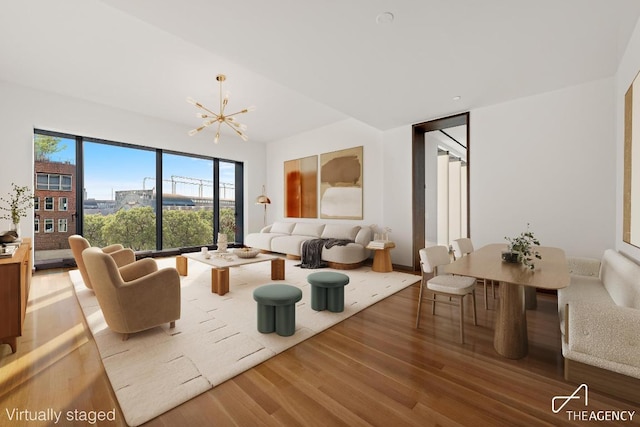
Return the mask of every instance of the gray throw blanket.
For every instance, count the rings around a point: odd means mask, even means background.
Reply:
[[[327,264],[321,260],[322,247],[330,248],[334,246],[344,246],[349,243],[353,243],[353,240],[345,239],[326,238],[322,239],[314,239],[308,240],[303,243],[301,257],[301,264],[296,265],[302,268],[310,268],[308,269],[323,268],[327,266]]]

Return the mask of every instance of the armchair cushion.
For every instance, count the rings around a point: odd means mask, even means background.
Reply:
[[[150,274],[158,270],[157,263],[152,259],[148,258],[144,258],[144,259],[137,261],[122,267],[119,270],[122,278],[125,282],[129,282],[133,280],[137,279]]]
[[[114,260],[119,267],[125,266],[132,263],[136,260],[134,250],[127,248],[122,248],[124,249],[119,249],[112,252],[104,252],[109,254]]]

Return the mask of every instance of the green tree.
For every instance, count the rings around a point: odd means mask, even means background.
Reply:
[[[156,234],[155,227],[156,215],[151,207],[141,207],[127,210],[121,209],[113,215],[107,215],[106,222],[103,231],[103,235],[107,241],[107,244],[119,243],[136,251],[141,250],[150,250],[155,249]]]
[[[220,208],[220,231],[227,235],[228,242],[234,242],[235,240],[236,223],[235,218],[235,210],[230,208]]]
[[[214,211],[210,210],[203,209],[201,210],[196,211],[199,217],[203,220],[209,224],[213,224],[213,212]]]
[[[210,244],[212,239],[213,230],[211,221],[205,221],[204,216],[195,211],[167,210],[163,212],[163,248],[176,248],[188,246],[200,246]]]
[[[34,145],[35,157],[37,161],[47,161],[51,160],[51,155],[66,149],[66,145],[60,145],[61,138],[50,136],[48,135],[36,134],[34,140]]]
[[[84,216],[83,232],[83,236],[89,241],[92,246],[97,246],[102,247],[107,246],[107,241],[104,236],[104,227],[108,220],[108,216],[104,216],[100,214],[89,214]]]

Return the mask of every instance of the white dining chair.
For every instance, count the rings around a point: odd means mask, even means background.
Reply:
[[[435,314],[435,302],[439,303],[459,306],[460,318],[460,338],[462,343],[464,343],[464,298],[467,294],[472,296],[474,326],[477,325],[476,307],[475,300],[475,291],[476,279],[471,277],[450,275],[448,274],[438,274],[438,267],[449,264],[451,260],[447,247],[443,246],[433,246],[419,251],[422,274],[418,303],[416,321],[416,328],[419,327],[421,308],[423,300],[423,291],[425,287],[433,294],[433,298],[425,298],[432,301],[432,314]],[[442,295],[450,298],[437,300],[438,295]],[[433,273],[433,277],[427,280],[427,276]],[[459,300],[456,305],[455,299]]]
[[[454,256],[456,260],[474,251],[473,243],[470,238],[461,238],[453,241],[452,245]],[[488,309],[488,303],[487,284],[489,283],[491,287],[492,294],[494,299],[496,298],[495,287],[494,281],[483,279],[485,278],[477,278],[478,283],[482,283],[484,290],[484,303],[485,309]]]

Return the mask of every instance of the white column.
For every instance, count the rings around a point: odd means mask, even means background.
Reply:
[[[437,239],[438,245],[449,246],[449,176],[449,157],[448,153],[438,154],[438,174],[437,191],[438,195],[437,200],[437,214],[438,234]]]
[[[451,244],[452,241],[460,238],[461,236],[461,160],[450,160],[449,165],[449,241],[447,245]]]

